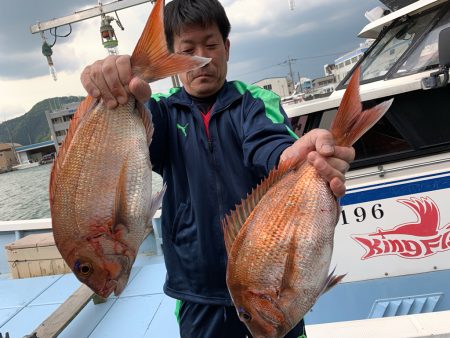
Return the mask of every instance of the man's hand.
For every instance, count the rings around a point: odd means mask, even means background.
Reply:
[[[342,197],[345,193],[345,174],[349,168],[350,162],[354,160],[355,152],[353,147],[345,147],[335,146],[335,142],[333,136],[329,131],[322,129],[314,129],[304,135],[291,146],[289,147],[281,154],[280,162],[292,158],[297,158],[299,162],[305,159],[313,166],[323,178],[329,182],[332,191],[336,197]]]
[[[120,56],[109,56],[103,60],[99,60],[88,66],[84,69],[81,75],[81,82],[88,94],[95,98],[101,98],[108,108],[115,108],[119,104],[125,104],[128,100],[128,95],[131,94],[140,102],[145,102],[150,98],[151,90],[148,83],[133,75],[131,70],[130,55],[122,55]]]

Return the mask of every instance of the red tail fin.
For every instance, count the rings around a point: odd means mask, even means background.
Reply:
[[[393,99],[384,102],[370,109],[363,111],[359,93],[360,68],[357,68],[354,73],[345,92],[337,113],[335,118],[331,127],[331,132],[336,140],[336,144],[340,146],[351,146],[385,114],[393,102]]]
[[[163,16],[164,6],[164,0],[158,0],[153,9],[140,38],[131,57],[131,61],[133,73],[141,77],[145,80],[149,82],[164,78],[176,74],[186,72],[193,69],[202,67],[208,63],[211,59],[194,56],[189,56],[170,53],[167,48],[164,32]]]

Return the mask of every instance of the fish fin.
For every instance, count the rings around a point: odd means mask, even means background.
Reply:
[[[124,290],[127,285],[129,279],[128,275],[127,277],[122,278],[121,277],[117,283],[116,287],[114,290],[114,294],[115,296],[119,296]]]
[[[333,270],[328,276],[324,283],[322,291],[321,290],[320,295],[322,295],[327,292],[335,286],[340,282],[342,281],[342,279],[348,274],[340,275],[335,275],[334,273],[336,268],[333,269]]]
[[[222,221],[222,225],[226,249],[228,253],[230,252],[232,245],[240,230],[256,206],[269,189],[276,183],[290,170],[296,165],[297,160],[293,158],[285,161],[281,162],[277,168],[270,171],[268,176],[255,188],[248,194],[246,198],[241,200],[241,203],[236,205],[235,209],[225,216]]]
[[[383,102],[372,108],[362,111],[362,105],[359,93],[360,68],[358,67],[354,72],[349,83],[342,100],[335,118],[331,127],[331,132],[335,139],[338,146],[351,146],[387,112],[393,101],[393,99]]]
[[[53,203],[53,197],[55,192],[56,186],[56,177],[61,168],[73,138],[83,118],[88,112],[93,110],[98,103],[98,101],[91,96],[87,96],[79,105],[73,117],[70,122],[68,131],[66,136],[60,148],[59,149],[51,170],[49,188],[49,193],[50,207]]]
[[[116,283],[116,285],[114,289],[114,294],[115,296],[119,296],[124,290],[128,283],[130,275],[131,268],[134,262],[134,259],[130,261],[130,257],[129,257],[125,255],[116,255],[115,258],[118,262],[118,264],[122,269],[118,278],[116,280],[111,281]]]
[[[129,232],[129,228],[126,220],[124,220],[122,216],[126,213],[127,208],[126,199],[127,174],[128,166],[128,159],[125,159],[124,163],[121,169],[116,189],[115,199],[114,204],[114,208],[112,212],[112,219],[111,232],[115,233],[126,230],[126,232]]]
[[[150,146],[154,130],[152,121],[152,117],[149,111],[145,105],[140,102],[136,101],[136,106],[139,113],[143,122],[146,131],[147,141],[147,145]]]
[[[149,222],[148,227],[146,233],[146,237],[148,234],[152,229],[152,219],[157,210],[160,208],[162,203],[163,197],[167,187],[165,183],[161,190],[154,195],[152,197],[151,202],[149,208]]]
[[[203,66],[210,62],[211,59],[201,57],[176,54],[168,52],[164,31],[163,15],[164,13],[164,0],[158,0],[153,9],[131,57],[132,72],[145,80],[145,81],[150,82],[180,73],[183,73]]]
[[[277,294],[278,298],[280,298],[293,290],[289,283],[292,279],[292,275],[295,271],[293,263],[295,258],[295,254],[296,248],[297,243],[294,241],[290,241],[289,246],[289,250],[287,250],[288,255],[285,255],[285,265],[280,284],[279,288],[277,290]]]

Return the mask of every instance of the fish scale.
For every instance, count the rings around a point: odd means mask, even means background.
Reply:
[[[223,222],[224,238],[228,256],[227,273],[226,282],[239,317],[246,325],[254,338],[282,338],[297,325],[321,295],[341,280],[345,276],[334,276],[329,270],[333,249],[334,230],[339,217],[339,205],[328,184],[309,163],[298,165],[298,159],[291,159],[280,163],[279,167],[271,171],[268,176],[231,214],[226,216]],[[391,105],[392,100],[384,102],[370,109],[363,111],[359,95],[359,84],[360,70],[356,69],[345,93],[330,131],[339,146],[350,146],[383,116]]]
[[[88,112],[78,127],[70,148],[70,156],[61,164],[62,168],[53,195],[52,217],[58,224],[54,231],[58,247],[62,252],[73,241],[85,246],[86,250],[99,256],[124,254],[129,264],[125,275],[129,273],[139,245],[149,230],[152,215],[151,200],[151,168],[148,157],[142,155],[147,147],[147,133],[137,111],[129,112],[135,104],[133,97],[127,104],[113,111],[106,109],[101,103]],[[119,182],[124,167],[115,163],[125,163],[127,172],[133,173],[123,178],[123,200],[121,210],[116,210],[117,190],[122,188]],[[114,219],[119,213],[125,232],[116,232],[115,227],[118,221]],[[129,231],[128,226],[133,226],[133,231]],[[77,255],[78,259],[83,259],[83,255]],[[57,201],[62,201],[62,205]]]
[[[133,96],[129,95],[128,103],[109,110],[102,102],[88,96],[79,106],[70,124],[68,132],[54,162],[50,179],[50,205],[55,243],[63,258],[79,280],[84,283],[100,296],[106,298],[113,292],[118,296],[125,288],[139,247],[151,229],[151,219],[161,204],[164,189],[152,196],[151,185],[151,166],[149,151],[153,130],[150,113],[142,103],[137,102]],[[132,73],[149,82],[202,67],[211,59],[169,53],[164,35],[163,22],[164,0],[157,0],[130,60]]]
[[[258,215],[249,218],[245,229],[233,246],[234,250],[238,250],[242,245],[239,241],[246,242],[246,252],[237,256],[229,270],[229,278],[239,280],[246,284],[252,284],[255,276],[259,278],[258,282],[261,288],[270,291],[275,295],[277,291],[274,285],[280,286],[285,270],[286,264],[293,267],[297,265],[301,266],[310,264],[310,260],[318,258],[311,246],[321,245],[318,250],[322,250],[326,246],[330,247],[327,251],[330,255],[333,241],[334,226],[338,218],[337,204],[324,180],[320,178],[314,168],[308,164],[295,171],[288,173],[285,178],[273,186],[260,202],[266,208],[259,209]],[[302,276],[298,273],[295,278],[290,279],[292,287],[299,285],[298,281]],[[266,266],[278,266],[277,270],[271,270],[269,274],[265,274]],[[316,279],[311,284],[304,287],[305,292],[318,284]],[[247,261],[252,261],[251,269],[256,273],[248,274]],[[323,238],[323,243],[313,242],[313,238]],[[298,247],[294,254],[289,252],[290,247]],[[306,252],[312,254],[308,257],[301,254]],[[304,302],[307,308],[312,300]],[[232,267],[238,267],[234,275]],[[324,260],[328,262],[330,257],[326,256]],[[232,250],[230,255],[236,254]],[[286,262],[289,258],[293,262]],[[299,243],[293,246],[292,242]],[[329,224],[324,224],[325,220]]]

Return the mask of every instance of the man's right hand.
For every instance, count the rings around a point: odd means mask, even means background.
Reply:
[[[103,60],[99,60],[88,66],[84,69],[81,75],[81,82],[88,94],[95,98],[103,99],[105,105],[109,108],[114,108],[121,104],[128,102],[128,95],[131,94],[140,102],[146,102],[151,97],[151,89],[147,82],[133,75],[131,70],[130,55],[122,55],[120,56],[109,56]]]

